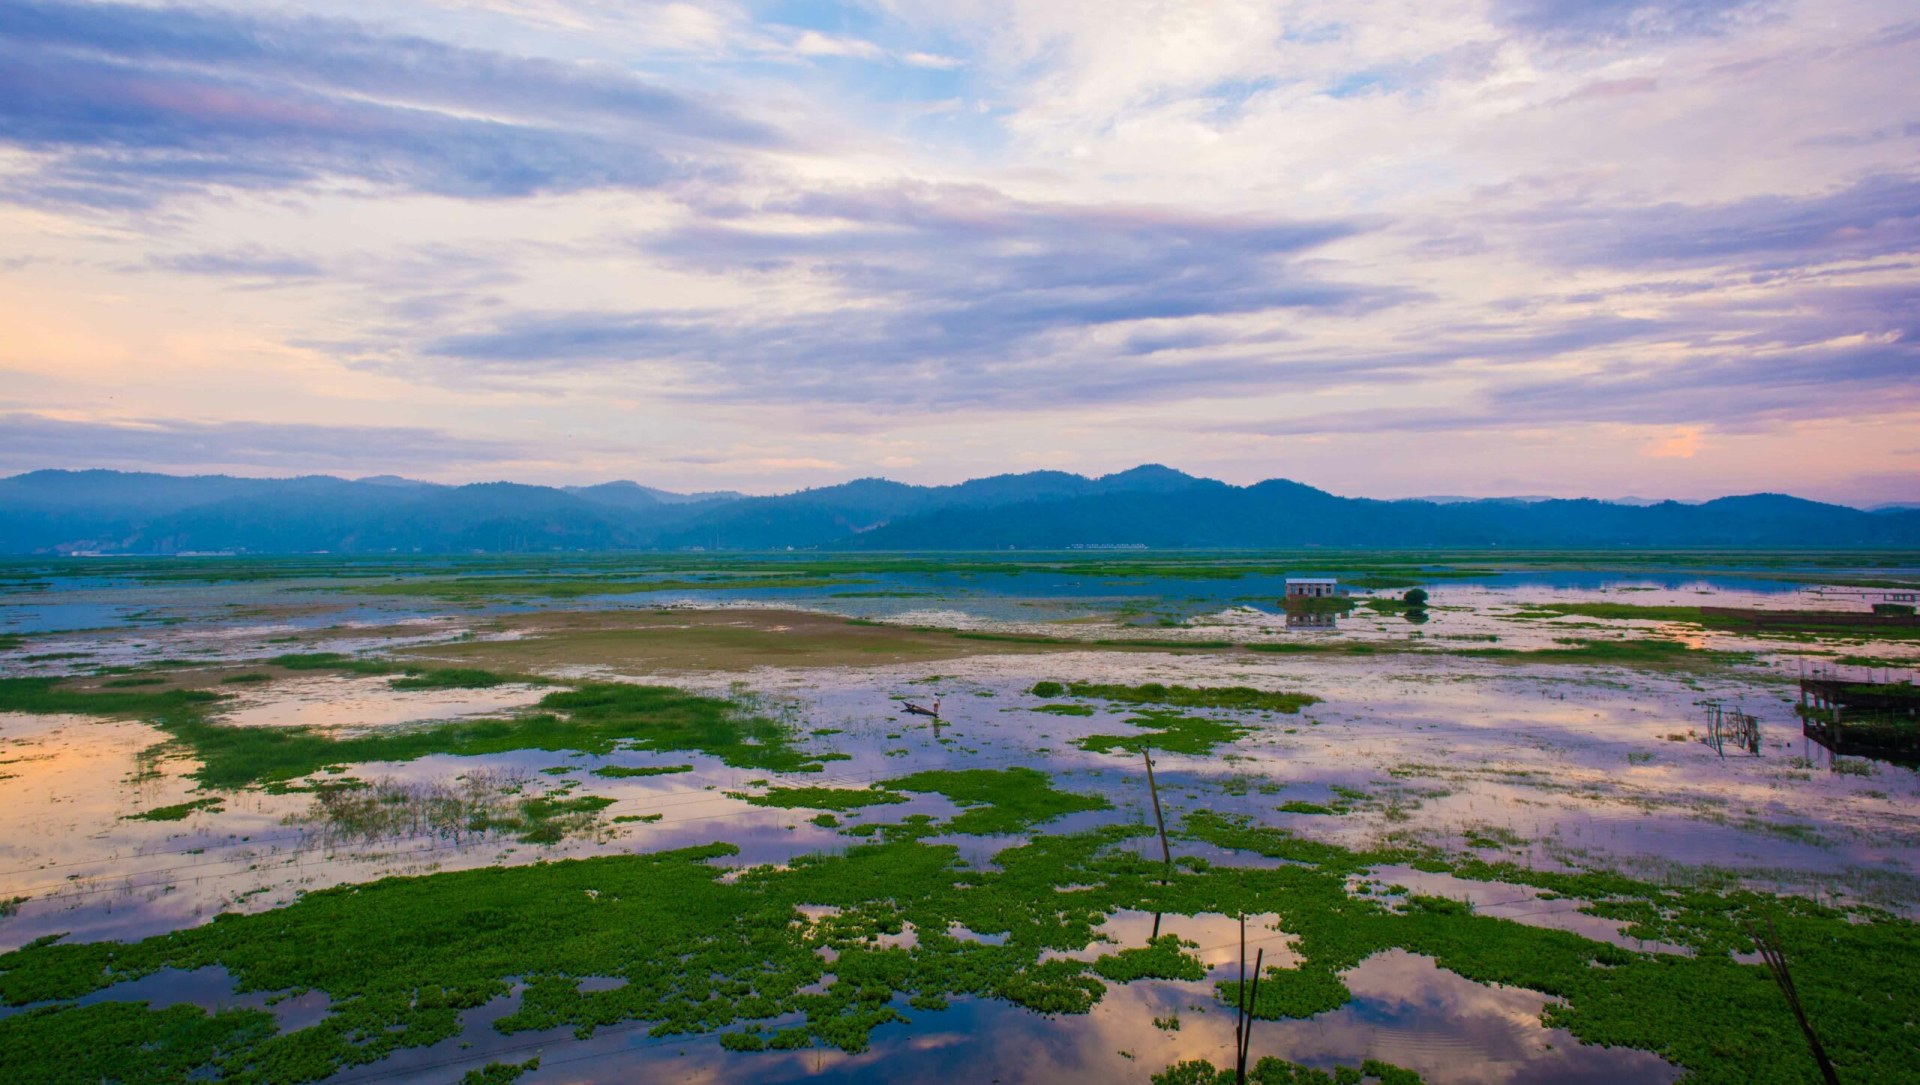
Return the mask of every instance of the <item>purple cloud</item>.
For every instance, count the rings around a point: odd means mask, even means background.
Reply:
[[[0,413],[0,468],[31,469],[47,466],[187,466],[237,464],[297,470],[387,470],[400,463],[414,470],[506,461],[525,453],[513,442],[459,437],[427,428],[242,422],[197,422],[174,419],[113,422],[64,420],[26,412]]]
[[[503,55],[373,31],[338,19],[250,17],[210,10],[28,2],[0,7],[0,140],[47,156],[38,172],[11,186],[16,200],[136,207],[212,185],[272,189],[332,176],[453,196],[496,197],[613,186],[648,187],[713,168],[712,156],[727,147],[768,146],[778,141],[770,131],[713,105],[649,85],[619,70]]]

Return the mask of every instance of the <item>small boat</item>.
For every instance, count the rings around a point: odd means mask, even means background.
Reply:
[[[906,713],[926,716],[936,719],[940,719],[940,702],[937,698],[930,708],[910,702],[905,702],[904,709]]]

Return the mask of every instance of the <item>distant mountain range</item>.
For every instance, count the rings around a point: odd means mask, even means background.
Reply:
[[[1920,508],[1866,511],[1775,494],[1730,497],[1694,504],[1528,498],[1380,500],[1341,497],[1280,478],[1241,487],[1149,464],[1098,479],[1052,470],[984,478],[948,486],[916,486],[875,478],[766,498],[730,493],[675,494],[629,482],[559,488],[501,482],[453,486],[382,476],[351,480],[322,476],[275,479],[49,470],[0,479],[0,554],[85,553],[153,554],[207,551],[274,553],[508,552],[595,549],[1042,549],[1144,545],[1151,548],[1374,547],[1837,547],[1920,548]]]

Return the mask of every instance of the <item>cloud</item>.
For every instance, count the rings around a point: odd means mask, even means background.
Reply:
[[[21,470],[56,467],[197,467],[233,465],[294,470],[386,470],[403,463],[411,470],[429,470],[449,466],[501,462],[524,457],[522,448],[507,441],[458,437],[427,428],[154,419],[101,421],[64,419],[28,412],[0,412],[0,468]]]
[[[1055,205],[1019,201],[982,187],[907,185],[796,194],[767,204],[755,220],[710,219],[641,239],[644,250],[689,270],[718,275],[795,276],[834,287],[840,295],[830,308],[764,316],[747,312],[671,311],[543,313],[518,316],[487,330],[442,337],[426,353],[491,369],[522,371],[660,361],[690,365],[715,395],[918,402],[1012,400],[1033,390],[1029,379],[1044,371],[1057,391],[1103,396],[1144,385],[1164,394],[1170,379],[1201,387],[1232,373],[1152,366],[1117,373],[1118,357],[1102,357],[1105,373],[1071,373],[1089,360],[1079,337],[1102,327],[1139,322],[1296,311],[1357,314],[1406,300],[1405,292],[1327,281],[1301,271],[1295,262],[1310,250],[1361,231],[1358,223],[1194,214],[1157,208]],[[1099,354],[1142,353],[1131,345]],[[1248,337],[1254,343],[1277,338],[1265,332]]]
[[[1722,34],[1765,17],[1775,5],[1768,0],[1495,0],[1494,17],[1503,24],[1533,36],[1564,45],[1595,45],[1634,39],[1686,37]]]
[[[1672,203],[1633,206],[1554,205],[1516,217],[1517,221],[1543,227],[1538,243],[1545,256],[1562,264],[1608,266],[1638,270],[1678,265],[1707,266],[1740,263],[1762,268],[1859,260],[1920,251],[1920,178],[1910,174],[1880,173],[1829,191],[1808,195],[1764,195],[1721,204],[1699,205]]]
[[[317,278],[324,273],[323,266],[311,259],[295,255],[270,251],[257,246],[244,246],[236,249],[150,257],[146,265],[154,269],[201,276],[277,280]]]
[[[0,6],[0,140],[39,155],[39,169],[9,184],[15,199],[112,207],[141,206],[215,185],[262,190],[335,177],[448,196],[497,197],[614,186],[647,187],[699,171],[720,148],[767,147],[779,141],[769,130],[715,105],[650,85],[617,68],[511,56],[385,33],[343,20],[239,15],[218,10],[29,2]]]

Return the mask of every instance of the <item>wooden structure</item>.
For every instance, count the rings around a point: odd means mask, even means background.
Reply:
[[[1703,741],[1724,758],[1727,746],[1731,745],[1737,751],[1743,751],[1759,757],[1761,744],[1758,718],[1737,708],[1728,708],[1716,701],[1707,705],[1707,731]]]
[[[1779,628],[1799,629],[1809,627],[1869,627],[1920,628],[1920,616],[1837,610],[1771,610],[1755,608],[1703,607],[1699,608],[1702,617],[1736,623],[1756,629]]]
[[[1336,578],[1290,577],[1285,580],[1285,593],[1288,598],[1307,598],[1330,597],[1338,594],[1338,582]]]
[[[1804,677],[1800,679],[1800,711],[1805,736],[1836,755],[1858,755],[1905,760],[1920,758],[1920,688],[1909,681],[1893,682],[1852,681],[1828,677]]]

